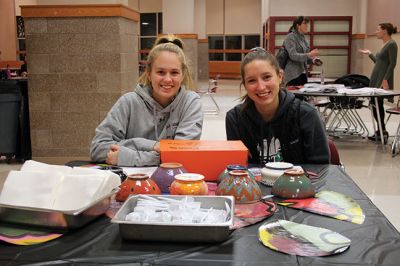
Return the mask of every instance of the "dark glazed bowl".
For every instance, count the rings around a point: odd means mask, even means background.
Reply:
[[[315,194],[315,188],[308,177],[306,177],[303,170],[299,169],[292,169],[284,172],[284,174],[277,179],[274,184],[272,188],[272,194],[281,198],[294,199],[300,199],[313,197]]]

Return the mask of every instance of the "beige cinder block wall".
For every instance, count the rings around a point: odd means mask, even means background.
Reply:
[[[39,6],[32,8],[22,8],[22,14],[25,19],[27,52],[28,56],[30,120],[31,126],[32,152],[34,157],[51,156],[57,157],[76,156],[88,156],[90,144],[96,127],[105,116],[111,107],[122,94],[133,89],[138,76],[137,64],[138,60],[138,13],[121,5],[109,5],[104,15],[114,12],[113,16],[62,17],[73,9],[72,13],[87,14],[102,14],[103,9],[91,6],[94,13],[82,6],[63,6],[67,10],[60,9],[56,6],[51,8],[58,10],[59,17],[45,17],[52,14],[53,10],[45,10],[50,6]],[[39,13],[39,17],[34,16]]]

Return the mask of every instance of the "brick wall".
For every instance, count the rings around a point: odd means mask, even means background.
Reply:
[[[88,156],[90,144],[95,129],[118,98],[126,92],[133,90],[138,76],[138,26],[136,22],[123,17],[78,17],[32,18],[27,17],[25,21],[29,94],[32,152],[34,157],[51,156]]]

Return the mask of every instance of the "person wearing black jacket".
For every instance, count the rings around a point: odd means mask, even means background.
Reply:
[[[273,161],[283,161],[295,164],[329,164],[329,153],[328,142],[323,123],[314,107],[298,99],[290,91],[280,89],[280,85],[283,75],[274,56],[262,48],[253,48],[245,57],[241,64],[241,78],[247,94],[242,98],[243,102],[229,111],[226,116],[226,132],[228,140],[241,140],[249,150],[248,163],[261,165]]]

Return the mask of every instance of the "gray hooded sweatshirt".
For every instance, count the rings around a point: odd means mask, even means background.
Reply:
[[[195,92],[189,91],[182,85],[174,100],[165,108],[155,101],[151,95],[151,88],[137,85],[136,90],[122,96],[111,109],[105,118],[96,129],[95,136],[91,144],[91,160],[97,162],[105,162],[111,144],[116,144],[121,146],[118,158],[118,165],[123,166],[146,166],[157,165],[161,162],[159,153],[153,150],[154,145],[161,139],[187,139],[189,140],[200,139],[203,120],[203,115],[200,98]]]

